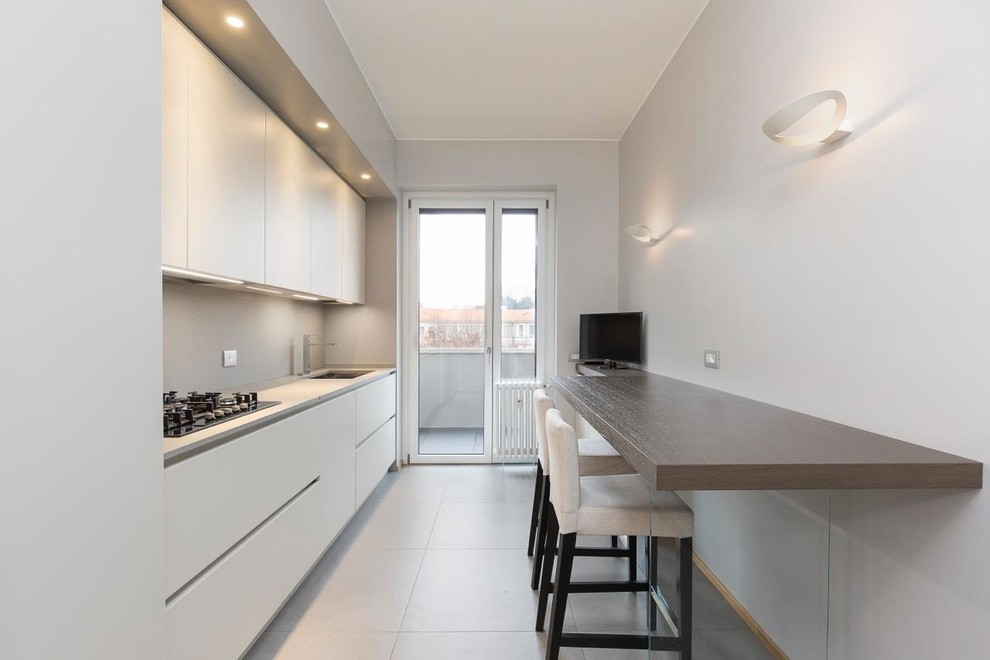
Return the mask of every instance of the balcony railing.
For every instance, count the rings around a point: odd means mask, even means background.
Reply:
[[[484,427],[485,353],[484,348],[420,348],[419,391],[420,429],[458,429],[480,428]],[[501,379],[533,378],[535,373],[535,351],[531,348],[504,348],[502,352]]]

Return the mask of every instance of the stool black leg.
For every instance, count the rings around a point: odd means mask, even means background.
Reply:
[[[613,535],[612,537],[611,535],[611,548],[615,549],[618,548],[618,536]]]
[[[542,465],[537,461],[537,469],[534,490],[533,504],[527,551],[527,556],[533,556],[541,504],[541,495],[543,476]]]
[[[693,596],[693,541],[691,537],[678,540],[679,564],[678,595],[679,599],[679,612],[678,627],[681,640],[681,660],[691,660],[692,648],[692,618]]]
[[[548,513],[548,517],[544,553],[543,551],[544,561],[542,569],[536,626],[536,631],[543,631],[553,572],[553,567],[559,531],[559,524],[552,505]]]
[[[648,549],[649,559],[649,576],[648,580],[651,588],[655,587],[658,582],[659,573],[658,568],[658,544],[659,538],[650,536]],[[649,630],[654,633],[657,629],[658,617],[657,605],[653,598],[652,593],[648,592],[649,618]]]
[[[550,509],[550,482],[548,476],[544,476],[542,486],[542,503],[537,535],[537,542],[531,582],[531,589],[536,590],[539,584],[540,573],[547,536],[547,520]]]
[[[629,565],[629,581],[636,581],[638,576],[637,569],[637,537],[633,535],[628,537]]]
[[[561,641],[569,587],[576,543],[576,533],[569,533],[561,536],[556,578],[554,586],[554,599],[552,608],[550,629],[547,644],[547,651],[546,660],[558,660],[561,645]]]

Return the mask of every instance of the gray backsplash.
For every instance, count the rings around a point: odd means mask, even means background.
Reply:
[[[325,329],[328,340],[338,345],[326,348],[326,363],[333,365],[396,365],[396,274],[398,261],[396,243],[396,202],[392,200],[367,200],[365,272],[365,305],[327,305],[325,315]]]
[[[164,374],[163,391],[228,390],[244,385],[290,375],[293,369],[294,347],[305,333],[322,335],[324,328],[324,309],[322,305],[187,283],[167,281],[163,285],[164,350]],[[238,366],[230,368],[222,368],[222,352],[226,349],[237,349]],[[323,363],[323,349],[313,348],[312,365],[319,368]]]

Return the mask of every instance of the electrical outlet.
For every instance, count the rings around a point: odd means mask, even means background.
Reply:
[[[578,353],[571,353],[569,356],[569,360],[572,361],[579,361],[580,359],[580,354]]]
[[[237,364],[237,350],[223,350],[223,368],[231,367],[235,367]]]
[[[720,351],[717,349],[704,349],[704,367],[715,369],[720,369]]]

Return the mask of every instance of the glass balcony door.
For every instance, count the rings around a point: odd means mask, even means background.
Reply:
[[[497,396],[507,381],[536,381],[544,372],[543,328],[545,324],[540,306],[544,275],[540,270],[540,240],[549,204],[546,199],[448,199],[409,199],[406,232],[404,378],[406,453],[410,462],[435,463],[486,463],[507,458],[492,451],[507,430],[494,431],[495,406],[506,398]]]
[[[417,297],[417,358],[418,420],[415,442],[415,457],[425,462],[490,462],[492,357],[491,334],[493,263],[491,248],[493,228],[493,204],[489,201],[459,200],[455,202],[431,202],[413,210],[417,233],[418,292]]]

